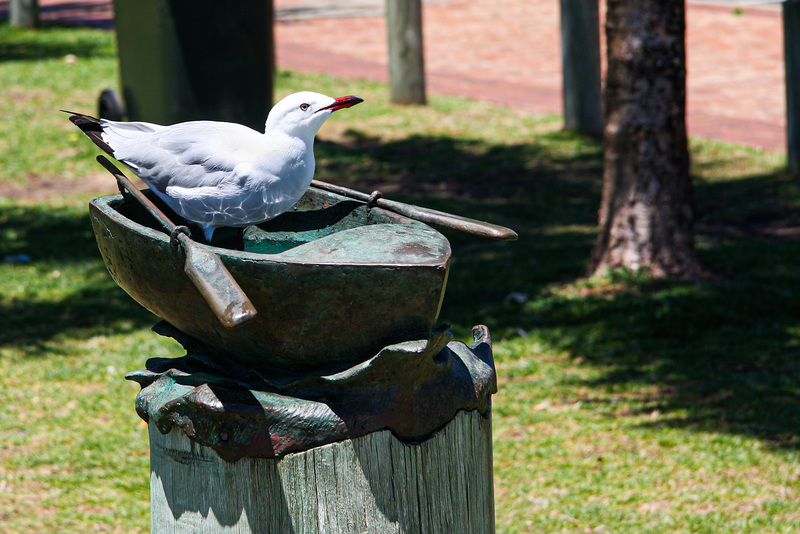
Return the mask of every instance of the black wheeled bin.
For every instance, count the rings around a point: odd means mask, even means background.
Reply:
[[[237,122],[261,131],[272,103],[274,66],[273,0],[114,0],[115,20],[120,65],[122,96],[128,119],[165,124],[202,119]],[[104,92],[100,104],[102,116],[105,103],[108,110],[108,92]]]

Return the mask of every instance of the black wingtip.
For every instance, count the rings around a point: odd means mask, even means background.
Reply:
[[[69,120],[84,131],[88,129],[92,131],[102,131],[100,120],[94,117],[87,115],[75,112],[64,110],[59,110],[61,111],[70,114]]]
[[[103,127],[99,119],[91,116],[75,112],[64,110],[60,111],[70,114],[69,120],[79,128],[91,140],[106,153],[112,156],[114,155],[114,151],[102,138]]]

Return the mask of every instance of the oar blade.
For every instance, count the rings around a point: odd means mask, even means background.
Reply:
[[[188,276],[207,302],[214,313],[225,327],[232,328],[254,318],[257,313],[255,307],[235,280],[228,271],[218,256],[203,248],[182,233],[179,238],[186,257],[184,269]]]

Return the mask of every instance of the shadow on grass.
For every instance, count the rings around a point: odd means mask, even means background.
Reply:
[[[594,227],[601,186],[600,147],[573,135],[560,132],[548,134],[546,144],[487,145],[483,142],[462,138],[414,136],[406,139],[384,143],[368,140],[361,145],[362,136],[350,131],[356,142],[347,147],[323,142],[319,148],[317,178],[343,184],[350,182],[355,188],[365,191],[380,189],[385,197],[510,227],[519,233],[519,242],[500,242],[439,228],[451,241],[454,256],[447,290],[440,319],[454,325],[465,338],[474,323],[484,322],[502,330],[517,331],[517,312],[507,317],[503,301],[511,292],[535,295],[555,281],[570,281],[583,275],[594,238]]]
[[[699,249],[705,263],[723,273],[719,280],[698,285],[677,281],[657,281],[621,274],[606,280],[581,282],[562,287],[558,284],[581,276],[594,238],[593,232],[573,231],[528,233],[533,242],[457,248],[443,316],[464,328],[472,321],[485,321],[499,337],[525,336],[600,368],[604,377],[591,385],[613,392],[635,389],[642,384],[658,386],[660,397],[646,401],[647,409],[661,412],[658,424],[709,431],[754,435],[778,447],[800,447],[800,266],[800,214],[797,187],[785,174],[770,174],[726,182],[697,184]],[[499,282],[508,290],[531,296],[525,303],[504,298]],[[532,231],[523,218],[515,224]],[[490,288],[475,289],[488,281]]]
[[[641,384],[657,386],[659,397],[643,401],[643,408],[662,412],[658,424],[756,436],[782,447],[800,446],[800,303],[800,241],[792,238],[800,217],[798,186],[784,174],[776,173],[726,180],[705,177],[696,181],[700,252],[705,262],[727,274],[719,280],[698,285],[684,282],[657,281],[621,274],[603,280],[573,283],[584,274],[594,238],[601,177],[600,147],[562,134],[551,134],[541,142],[512,146],[492,146],[465,139],[418,137],[386,143],[356,135],[345,145],[319,143],[317,178],[368,191],[379,187],[387,197],[509,226],[521,234],[518,242],[500,243],[446,231],[453,246],[454,258],[440,321],[452,323],[455,334],[466,339],[473,324],[487,323],[496,339],[522,337],[574,356],[578,365],[593,365],[602,370],[602,378],[589,385],[611,391],[636,391]],[[128,320],[138,327],[149,327],[153,318],[116,288],[106,274],[95,246],[85,210],[60,214],[48,208],[7,208],[0,215],[17,236],[2,238],[3,255],[35,250],[33,265],[45,271],[59,264],[88,264],[85,278],[60,299],[3,302],[4,323],[0,332],[0,345],[21,342],[35,344],[64,332]]]
[[[90,30],[65,29],[51,24],[45,24],[36,31],[10,27],[7,20],[3,20],[0,24],[0,62],[11,61],[38,60],[53,58],[62,58],[69,54],[83,58],[100,57],[116,57],[112,34]],[[47,38],[42,38],[45,33]]]
[[[723,275],[700,285],[677,281],[654,281],[622,274],[604,281],[572,283],[583,276],[595,237],[595,220],[600,197],[601,164],[599,146],[570,158],[537,144],[491,148],[463,139],[412,138],[394,143],[356,146],[323,166],[324,171],[357,180],[359,189],[380,188],[394,192],[402,200],[506,225],[521,233],[518,243],[497,243],[446,231],[455,253],[440,321],[454,324],[455,334],[466,338],[472,324],[486,323],[498,339],[526,336],[603,370],[603,378],[591,385],[609,390],[636,389],[640,384],[656,385],[661,394],[646,403],[648,409],[662,412],[659,424],[709,431],[755,435],[779,447],[800,447],[800,300],[800,218],[800,186],[787,175],[779,172],[733,179],[709,178],[715,162],[708,163],[695,187],[699,249],[704,261]]]
[[[0,347],[13,347],[31,356],[44,355],[53,348],[47,344],[62,334],[81,339],[100,333],[148,327],[158,320],[127,296],[110,278],[98,252],[86,209],[60,208],[45,206],[12,206],[0,206],[0,273],[0,318]],[[19,261],[23,255],[29,257],[29,261]]]
[[[580,297],[552,294],[541,297],[521,310],[522,324],[548,345],[565,351],[603,369],[603,377],[593,384],[611,391],[623,391],[641,384],[656,385],[660,393],[658,399],[646,399],[646,411],[658,410],[662,415],[658,425],[755,435],[781,446],[797,447],[800,443],[800,416],[796,410],[800,397],[800,323],[800,309],[796,297],[800,292],[800,275],[784,271],[784,266],[800,255],[800,243],[781,249],[766,243],[736,243],[735,251],[720,247],[705,257],[712,262],[729,252],[771,258],[775,265],[761,272],[740,272],[727,282],[697,286],[685,283],[623,280],[611,291],[604,293],[603,288],[590,288]]]

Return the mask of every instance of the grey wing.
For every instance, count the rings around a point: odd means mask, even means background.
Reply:
[[[218,186],[225,178],[230,179],[235,169],[248,155],[246,148],[261,134],[241,125],[203,121],[196,121],[167,127],[144,123],[110,123],[104,125],[103,138],[114,150],[114,157],[124,163],[152,187],[163,193],[170,186],[185,188]]]
[[[285,182],[279,183],[275,169],[264,163],[264,152],[269,149],[273,152],[280,149],[265,142],[264,135],[243,126],[227,123],[205,122],[191,122],[168,127],[154,127],[150,125],[109,129],[108,142],[114,149],[114,156],[127,165],[151,187],[168,205],[185,218],[199,223],[209,228],[223,226],[241,226],[264,221],[291,207],[299,197],[295,191],[285,191]]]

